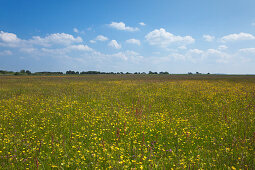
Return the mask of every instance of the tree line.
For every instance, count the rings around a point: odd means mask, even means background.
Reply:
[[[162,72],[157,72],[149,71],[148,73],[144,72],[136,72],[132,73],[128,72],[109,72],[91,71],[80,71],[82,72],[77,71],[69,70],[64,73],[65,72],[51,72],[47,71],[41,72],[36,72],[32,73],[31,71],[27,70],[21,70],[18,72],[2,70],[0,70],[0,74],[5,75],[77,75],[94,74],[170,74],[169,72],[165,71],[166,72],[160,71]],[[198,72],[195,73],[189,72],[186,74],[203,74]],[[209,74],[211,73],[206,73]]]

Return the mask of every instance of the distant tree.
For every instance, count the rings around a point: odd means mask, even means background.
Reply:
[[[64,73],[62,72],[36,72],[33,74],[38,75],[61,75]]]
[[[8,71],[0,70],[0,74],[6,74],[7,72]]]
[[[19,72],[15,72],[14,75],[21,75],[21,73]]]
[[[105,72],[95,71],[88,71],[87,74],[105,74]]]
[[[192,72],[188,72],[189,76],[190,75],[194,74]]]
[[[159,74],[170,74],[167,72],[159,72]]]
[[[207,74],[209,75],[211,73],[208,72]]]
[[[155,72],[149,71],[149,74],[157,74],[159,73]]]
[[[25,70],[20,70],[20,73],[24,74],[25,72]]]
[[[76,72],[74,71],[68,70],[70,71],[66,71],[66,74],[76,74]]]
[[[0,74],[14,74],[14,72],[12,71],[0,70]]]
[[[30,75],[31,73],[31,71],[27,70],[26,69],[26,74]]]

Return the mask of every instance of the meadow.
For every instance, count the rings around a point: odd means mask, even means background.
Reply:
[[[102,75],[64,76],[0,76],[0,169],[147,169],[255,169],[255,76],[193,75]]]

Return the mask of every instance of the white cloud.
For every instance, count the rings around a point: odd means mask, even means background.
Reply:
[[[19,39],[15,34],[11,33],[6,33],[2,31],[0,33],[0,46],[16,48],[21,52],[27,53],[28,54],[32,54],[36,56],[41,56],[46,53],[47,54],[66,55],[68,55],[65,53],[69,52],[82,51],[82,52],[93,51],[93,49],[89,47],[80,43],[83,41],[80,37],[73,37],[73,36],[69,34],[61,33],[51,34],[45,37],[35,36],[34,36],[30,39],[27,40],[23,39]],[[5,54],[10,54],[7,52],[5,52]]]
[[[121,48],[121,44],[120,44],[115,40],[111,40],[108,44],[109,46],[116,49],[120,49]]]
[[[173,35],[173,34],[166,31],[165,29],[161,28],[160,29],[156,29],[153,31],[149,33],[145,36],[146,40],[148,41],[150,45],[154,45],[159,46],[163,48],[165,48],[170,45],[174,43],[177,43],[182,45],[194,43],[196,41],[190,36],[183,36],[185,37],[179,36]]]
[[[120,58],[124,60],[128,60],[128,56],[124,53],[122,52],[117,53],[110,56],[112,56]]]
[[[191,49],[189,50],[185,53],[184,54],[174,53],[173,57],[177,60],[185,60],[190,61],[194,63],[196,63],[203,60],[205,58],[204,53],[204,51],[197,49]]]
[[[93,49],[86,45],[85,45],[79,44],[81,45],[73,45],[66,48],[73,50],[86,51],[93,51]]]
[[[10,43],[17,42],[21,40],[16,36],[16,34],[4,32],[2,31],[0,31],[0,39],[5,42]]]
[[[75,33],[79,33],[79,30],[77,28],[73,28],[73,30]]]
[[[63,33],[57,33],[53,34],[50,34],[50,35],[43,38],[39,37],[41,36],[35,36],[31,38],[33,39],[29,41],[33,44],[36,44],[44,46],[50,46],[54,44],[71,45],[69,44],[76,43],[81,43],[83,41],[81,37],[77,36],[79,37],[76,38],[69,34]]]
[[[56,34],[58,35],[49,35],[45,37],[35,37],[25,40],[19,39],[20,45],[15,47],[19,53],[28,57],[32,57],[38,60],[42,58],[47,58],[50,62],[54,59],[61,63],[62,66],[66,66],[77,65],[82,67],[80,68],[84,68],[84,66],[87,68],[99,67],[100,68],[108,63],[107,65],[111,66],[117,63],[124,64],[121,62],[125,62],[125,64],[134,64],[140,62],[144,57],[134,51],[120,51],[116,53],[110,54],[105,54],[95,50],[89,47],[88,45],[82,44],[79,38],[71,36],[67,36]],[[119,50],[121,46],[116,40],[112,40],[108,45]],[[12,55],[12,52],[7,50],[1,50],[0,55],[3,56]],[[0,43],[4,42],[1,38]],[[66,41],[68,42],[62,42],[62,40]],[[120,68],[124,67],[122,65]]]
[[[30,54],[33,53],[37,51],[37,49],[35,48],[25,47],[27,48],[21,48],[20,50],[21,52],[30,53]]]
[[[239,41],[242,40],[254,40],[255,38],[255,36],[251,35],[253,34],[245,33],[242,32],[238,34],[230,34],[222,37],[221,40],[223,42]]]
[[[143,22],[140,22],[139,25],[143,26],[147,25]]]
[[[198,54],[202,54],[204,52],[202,50],[196,49],[190,49],[189,52],[190,53]]]
[[[36,54],[40,56],[50,56],[54,58],[55,58],[76,59],[84,55],[90,56],[94,55],[95,51],[91,48],[89,46],[80,44],[81,45],[73,45],[62,48],[43,48],[37,49]],[[32,52],[34,52],[33,50]]]
[[[240,56],[240,60],[243,62],[247,63],[248,62],[254,61],[255,49],[255,48],[243,48],[238,50],[239,54],[238,55]]]
[[[109,24],[109,26],[118,30],[130,31],[131,32],[137,31],[140,30],[136,27],[130,27],[125,25],[125,23],[121,22],[111,22],[113,23]]]
[[[179,46],[178,49],[185,50],[188,48],[185,46]]]
[[[233,57],[229,54],[215,49],[208,49],[206,53],[206,55],[207,57],[216,58],[216,62],[221,63],[229,63],[232,58]]]
[[[214,36],[208,35],[203,35],[203,38],[206,40],[204,41],[211,42],[216,38]]]
[[[107,41],[108,39],[108,38],[102,35],[98,35],[95,39],[97,41]]]
[[[127,43],[134,44],[140,46],[141,44],[140,40],[136,39],[130,39],[126,40]]]
[[[180,52],[182,53],[176,52],[174,52],[167,57],[174,58],[176,60],[188,61],[194,63],[196,63],[202,61],[206,56],[205,57],[205,52],[201,50],[197,49],[190,49],[185,52]]]
[[[219,46],[218,47],[219,50],[224,50],[228,48],[226,45],[221,45]]]
[[[16,34],[12,33],[11,33],[0,31],[0,46],[9,47],[17,47],[21,45],[22,41],[22,40],[18,38]]]
[[[77,29],[78,28],[73,28],[73,30],[75,33],[84,34],[85,34],[85,31]]]
[[[176,60],[186,60],[187,56],[186,56],[182,54],[176,53],[171,54],[171,56]]]
[[[95,40],[91,40],[88,42],[92,43],[96,43],[96,41]]]
[[[12,52],[9,50],[3,50],[5,51],[0,51],[0,56],[7,56],[12,55]]]
[[[90,43],[96,43],[98,41],[103,41],[101,42],[106,41],[108,40],[108,38],[102,35],[98,35],[95,39],[91,40],[90,39]]]
[[[208,49],[207,52],[209,54],[221,54],[222,52],[215,49]]]
[[[238,50],[241,52],[248,53],[255,54],[255,48],[245,48]]]
[[[128,50],[124,52],[121,52],[114,54],[108,56],[111,56],[123,59],[123,60],[128,61],[126,60],[138,61],[144,58],[142,57],[144,56],[142,56],[138,53],[134,51]]]
[[[231,55],[227,53],[220,51],[216,49],[209,49],[205,51],[198,49],[191,49],[184,53],[174,53],[169,56],[171,56],[176,60],[190,61],[191,62],[195,63],[200,62],[206,59],[207,60],[215,61],[219,63],[228,63],[233,59],[233,55]]]

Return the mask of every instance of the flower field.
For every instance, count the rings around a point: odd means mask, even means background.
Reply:
[[[0,169],[111,169],[231,169],[255,169],[255,77],[251,76],[178,75],[88,75],[84,76],[0,76]]]

